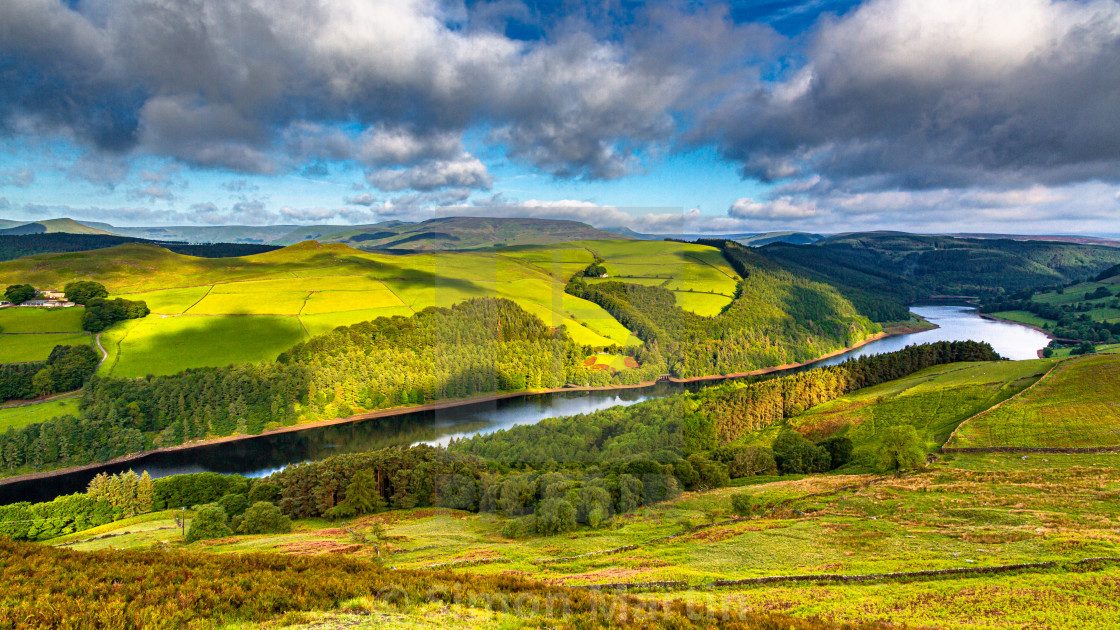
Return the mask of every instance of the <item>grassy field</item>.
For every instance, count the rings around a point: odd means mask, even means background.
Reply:
[[[62,308],[30,308],[23,307],[0,309],[0,333],[82,332],[82,322],[84,314],[84,309],[80,307]]]
[[[0,363],[14,363],[46,360],[56,345],[90,345],[91,337],[85,333],[49,333],[47,334],[0,334]]]
[[[167,316],[152,315],[143,319],[123,322],[102,334],[102,343],[109,355],[101,371],[120,377],[139,377],[149,374],[164,375],[195,367],[222,366],[237,362],[275,360],[279,353],[308,338],[298,318],[278,316]]]
[[[732,300],[739,278],[717,249],[688,243],[666,242],[613,241],[608,242],[587,242],[582,244],[602,258],[609,277],[604,279],[589,279],[591,283],[615,281],[658,286],[673,290],[679,307],[706,317],[718,315]]]
[[[103,282],[114,296],[144,300],[154,314],[139,322],[120,323],[103,334],[103,344],[111,355],[101,373],[124,377],[171,373],[190,367],[217,366],[246,361],[269,360],[305,336],[382,316],[407,316],[430,306],[447,307],[472,297],[491,296],[512,299],[553,327],[565,326],[575,341],[596,347],[641,344],[640,340],[598,305],[566,294],[562,288],[569,277],[592,262],[594,256],[585,243],[515,247],[478,252],[396,255],[362,252],[341,244],[305,243],[245,258],[209,259],[178,255],[153,246],[130,244],[104,250],[32,257],[0,263],[0,282],[29,282],[38,286],[62,285],[75,278]],[[677,256],[668,279],[703,278],[715,274],[721,291],[732,294],[735,282],[722,273],[732,273],[717,250],[693,245],[650,243],[646,255]],[[620,258],[632,258],[642,251],[640,242],[606,241],[604,246]],[[45,357],[42,348],[25,348],[29,341],[11,342],[0,348],[19,357]],[[8,324],[0,313],[0,326],[28,327],[14,315]],[[696,310],[711,309],[712,296],[704,295]],[[76,310],[64,316],[81,319]]]
[[[1112,596],[1120,580],[1120,566],[1092,572],[1061,569],[1005,575],[942,578],[934,581],[893,581],[852,584],[770,585],[713,589],[702,586],[714,580],[777,575],[824,573],[857,574],[987,566],[1120,555],[1119,455],[1028,457],[1009,455],[947,455],[930,470],[900,478],[848,475],[762,480],[746,487],[689,494],[618,517],[599,529],[582,528],[562,536],[507,539],[501,536],[502,517],[438,509],[395,511],[348,521],[344,527],[362,532],[376,521],[385,526],[388,537],[381,548],[399,570],[464,560],[489,560],[484,564],[453,569],[456,573],[523,576],[571,585],[682,579],[690,585],[685,591],[642,595],[654,599],[675,598],[848,621],[975,628],[1068,627],[1114,628],[1120,617]],[[226,553],[265,550],[291,554],[342,554],[370,558],[373,545],[356,543],[339,523],[304,519],[289,534],[236,537],[197,543],[190,548]],[[161,541],[179,545],[170,512],[53,540],[75,549],[142,548]],[[731,517],[730,497],[746,491],[768,504],[790,501],[768,517],[684,532],[686,527]],[[563,558],[624,545],[639,546],[619,553],[540,564],[535,560]],[[1024,592],[1048,605],[1039,610],[1023,603]],[[652,539],[685,532],[659,543]],[[121,535],[92,540],[109,532]]]
[[[1041,328],[1046,325],[1053,325],[1052,321],[1045,319],[1027,311],[1016,310],[1014,311],[1003,311],[991,313],[992,316],[1007,320]]]
[[[1106,354],[1069,359],[1058,365],[1050,375],[1024,395],[972,420],[963,426],[949,446],[960,447],[995,446],[1083,447],[1102,446],[1120,446],[1120,398],[1116,395],[1120,388],[1120,355]]]
[[[790,426],[815,441],[838,434],[848,437],[857,448],[873,444],[884,427],[902,424],[912,424],[924,440],[928,453],[937,450],[962,421],[1012,396],[1032,384],[1054,364],[1051,360],[952,364],[925,369],[909,377],[858,391],[815,407],[789,420],[787,425],[773,427],[745,436],[741,441],[747,444],[770,445],[784,426]]]
[[[77,416],[79,400],[76,396],[47,402],[20,405],[0,407],[0,433],[12,427],[17,429],[27,425],[42,422],[51,418],[67,415]]]

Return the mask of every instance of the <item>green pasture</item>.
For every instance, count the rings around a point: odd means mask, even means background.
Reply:
[[[77,332],[82,331],[82,322],[85,310],[81,307],[58,308],[10,307],[0,309],[0,333],[12,333]]]
[[[662,286],[676,293],[678,306],[703,316],[715,316],[729,303],[734,295],[739,278],[717,249],[688,243],[636,241],[598,241],[582,243],[602,258],[609,277],[604,279],[588,279],[592,283],[616,281],[653,286]],[[690,290],[706,297],[682,296]]]
[[[28,404],[17,406],[8,405],[0,408],[0,433],[9,429],[18,429],[31,424],[39,423],[52,418],[67,415],[77,416],[79,401],[78,397],[70,397],[51,401]]]
[[[406,306],[391,306],[389,307],[308,314],[306,309],[298,319],[306,329],[308,334],[312,336],[328,332],[340,326],[348,326],[380,317],[392,317],[397,316],[410,317],[415,313]]]
[[[85,333],[49,333],[47,334],[0,334],[0,363],[13,363],[37,361],[45,361],[56,345],[90,345],[91,337]]]
[[[1085,301],[1086,296],[1101,287],[1105,287],[1111,291],[1114,296],[1092,300],[1094,304],[1110,301],[1116,297],[1118,286],[1116,276],[1103,282],[1089,282],[1078,284],[1072,287],[1063,288],[1060,293],[1056,290],[1036,293],[1032,298],[1033,301],[1049,304],[1060,305],[1071,304]]]
[[[172,289],[156,290],[134,293],[117,294],[113,296],[133,300],[144,301],[153,314],[181,314],[205,297],[211,290],[211,286],[198,286]]]
[[[162,316],[152,315],[146,318],[122,323],[102,335],[102,344],[111,355],[101,370],[116,377],[137,377],[149,374],[164,375],[195,367],[224,366],[234,363],[273,360],[283,351],[307,338],[298,318],[279,316]]]
[[[313,292],[308,296],[300,314],[305,315],[327,314],[331,313],[400,307],[407,306],[392,292],[385,288],[380,290],[326,290]]]
[[[310,294],[302,292],[294,292],[259,294],[214,293],[213,291],[185,312],[190,315],[298,315]]]
[[[909,377],[861,390],[815,407],[789,421],[791,426],[815,440],[834,435],[843,435],[852,440],[855,446],[871,446],[886,427],[902,424],[912,424],[925,440],[928,452],[938,449],[962,421],[1018,393],[1039,379],[1054,363],[1049,360],[1011,362],[961,363],[928,368]]]
[[[733,299],[725,295],[699,292],[674,291],[674,296],[679,307],[705,317],[713,317],[718,315]]]
[[[1047,377],[1029,392],[986,414],[977,417],[963,426],[949,446],[964,447],[991,446],[1087,447],[1120,445],[1120,361],[1120,355],[1102,354],[1065,360]]]
[[[1054,321],[1045,319],[1027,311],[1015,310],[1017,311],[1004,311],[991,313],[992,316],[1007,320],[1041,328],[1046,325],[1053,325]]]

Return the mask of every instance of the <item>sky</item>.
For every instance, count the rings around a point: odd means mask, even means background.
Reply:
[[[0,4],[0,218],[26,221],[64,216],[119,225],[348,224],[458,216],[565,218],[652,233],[736,233],[796,230],[827,233],[879,229],[934,233],[1120,234],[1120,0],[738,0],[733,2],[592,0],[6,0]]]

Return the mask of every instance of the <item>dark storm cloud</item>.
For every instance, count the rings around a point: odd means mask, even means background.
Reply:
[[[839,186],[914,189],[979,185],[1012,186],[1035,182],[1059,184],[1096,179],[1120,180],[1120,61],[1120,5],[1114,2],[1051,2],[1044,0],[987,0],[980,2],[901,0],[872,0],[842,19],[826,21],[818,30],[807,52],[808,62],[777,84],[748,84],[704,121],[703,135],[718,142],[725,156],[741,163],[744,175],[770,181],[821,173]]]
[[[712,24],[712,11],[672,12],[648,10],[618,21],[591,10],[582,15],[544,17],[540,38],[528,43],[487,26],[487,12],[513,15],[525,12],[512,2],[506,10],[492,3],[472,9],[433,0],[322,0],[231,1],[121,0],[64,4],[58,0],[11,0],[0,4],[0,57],[13,60],[3,74],[5,88],[0,95],[0,126],[9,133],[26,128],[78,139],[99,150],[121,152],[135,148],[193,165],[267,174],[291,169],[306,160],[354,160],[373,169],[459,159],[461,133],[474,125],[487,125],[515,157],[561,177],[598,179],[619,177],[635,170],[634,149],[670,141],[676,131],[672,111],[684,99],[693,97],[703,75],[729,59],[699,56],[667,63],[655,38],[633,37],[636,47],[619,30],[663,32],[664,45],[673,46],[691,20]],[[720,29],[695,28],[690,37],[718,44],[723,55],[736,55],[746,37],[727,24]],[[379,149],[376,136],[413,135],[412,147]]]

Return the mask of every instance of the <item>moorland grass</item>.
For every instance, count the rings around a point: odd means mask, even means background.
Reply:
[[[1119,520],[1120,455],[1033,456],[993,455],[947,455],[929,470],[899,478],[868,475],[821,475],[771,479],[748,487],[691,493],[620,516],[597,529],[584,527],[559,536],[502,537],[505,518],[445,509],[398,510],[334,523],[318,520],[298,521],[290,534],[235,537],[197,543],[187,548],[225,553],[240,553],[266,550],[294,554],[373,556],[372,545],[354,543],[349,531],[366,531],[375,521],[384,526],[388,537],[380,546],[398,569],[412,569],[469,559],[495,559],[490,563],[453,569],[453,573],[486,576],[515,574],[562,584],[593,584],[681,579],[696,588],[718,579],[814,573],[857,574],[976,567],[1120,555],[1120,536],[1113,525]],[[1029,607],[1013,601],[1018,589],[1036,589],[1043,600],[1053,603],[1067,596],[1065,613],[1051,605],[1036,614],[1042,625],[1063,625],[1062,620],[1090,620],[1087,627],[1110,627],[1106,621],[1120,617],[1106,594],[1116,587],[1117,569],[1088,573],[1056,569],[1014,575],[953,577],[927,581],[889,581],[858,584],[772,585],[711,590],[703,588],[645,595],[650,598],[721,599],[758,611],[777,601],[777,609],[801,616],[819,615],[838,621],[873,621],[914,626],[967,623],[996,628],[1022,627],[1031,614]],[[131,521],[98,529],[97,534],[128,531],[128,535],[77,544],[74,548],[144,548],[173,534],[170,515],[143,524]],[[731,497],[748,491],[762,504],[783,507],[766,517],[731,524]],[[634,544],[635,550],[541,564],[537,559],[567,557]],[[649,542],[713,520],[721,523],[660,542]],[[974,610],[990,594],[992,607]],[[69,541],[89,538],[85,533],[69,536]]]
[[[1056,367],[1053,373],[1028,392],[988,413],[978,416],[963,426],[948,446],[959,447],[1009,446],[1038,447],[1075,447],[1120,446],[1120,399],[1116,395],[1120,388],[1120,355],[1103,354],[1068,359]]]
[[[860,390],[817,406],[789,420],[788,425],[815,440],[836,435],[848,436],[856,447],[873,445],[885,427],[908,423],[915,427],[930,452],[937,450],[962,421],[1018,393],[1034,382],[1054,364],[1049,360],[1011,362],[963,363],[932,367],[905,378]],[[777,427],[748,437],[743,442],[755,444],[770,444],[781,427]]]

